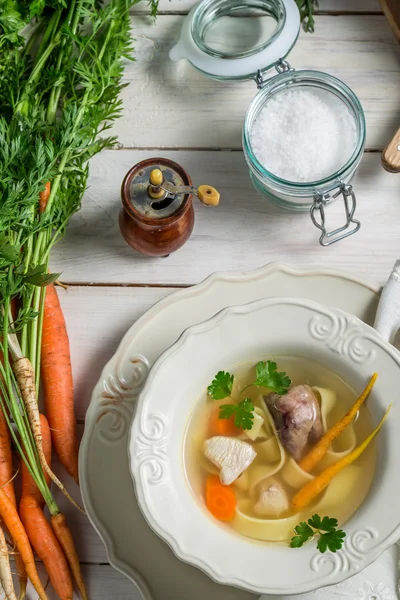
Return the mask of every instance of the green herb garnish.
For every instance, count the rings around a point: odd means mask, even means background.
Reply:
[[[253,385],[261,387],[269,388],[271,391],[281,395],[286,394],[292,382],[285,372],[278,372],[276,363],[272,361],[265,361],[267,362],[259,361],[256,366],[256,380]]]
[[[337,529],[338,523],[337,519],[326,517],[321,518],[318,514],[314,514],[307,522],[301,522],[294,529],[296,535],[292,537],[290,544],[291,548],[297,548],[303,546],[303,544],[316,535],[319,535],[317,546],[318,550],[323,553],[328,549],[333,553],[342,548],[346,534],[343,530]]]
[[[230,396],[232,390],[232,386],[234,381],[234,375],[231,375],[229,372],[219,371],[216,375],[212,382],[208,387],[207,390],[212,399],[217,400],[223,399]]]
[[[246,398],[236,405],[234,404],[226,404],[220,406],[220,410],[219,419],[228,419],[235,415],[234,422],[236,427],[241,428],[244,430],[249,430],[252,428],[254,419],[254,406],[250,398]]]

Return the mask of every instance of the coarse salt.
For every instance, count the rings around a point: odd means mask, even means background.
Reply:
[[[258,161],[271,173],[288,181],[305,183],[319,180],[330,176],[347,163],[356,146],[357,134],[355,119],[345,104],[335,94],[316,88],[301,89],[296,88],[278,93],[265,104],[255,119],[250,135],[251,147]]]

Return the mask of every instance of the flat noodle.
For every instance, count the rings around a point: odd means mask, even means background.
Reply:
[[[242,500],[238,502],[235,516],[232,525],[237,532],[247,537],[264,541],[285,541],[290,539],[293,535],[294,528],[299,522],[299,515],[296,514],[286,518],[274,519],[264,519],[251,516],[254,503],[250,500]]]
[[[257,453],[257,457],[261,458],[264,462],[272,465],[276,465],[276,468],[280,468],[281,461],[282,459],[282,455],[284,452],[280,444],[277,440],[275,435],[267,440],[254,444],[254,448]]]
[[[245,492],[248,491],[250,484],[249,472],[246,469],[233,483],[238,489]]]
[[[315,477],[301,469],[294,459],[290,456],[284,464],[280,472],[283,479],[291,488],[297,489],[301,488]]]
[[[202,452],[200,452],[199,455],[199,464],[202,470],[203,469],[207,474],[218,475],[219,475],[219,469],[210,461],[204,456]]]
[[[265,432],[268,437],[267,441],[256,442],[253,446],[257,454],[257,460],[258,458],[262,459],[262,465],[266,470],[266,474],[264,478],[272,475],[280,470],[285,460],[285,452],[281,444],[274,426],[273,419],[268,409],[266,407],[263,413],[265,418],[264,425]],[[254,467],[250,467],[250,469],[260,466],[256,464]],[[265,463],[269,463],[266,466]]]

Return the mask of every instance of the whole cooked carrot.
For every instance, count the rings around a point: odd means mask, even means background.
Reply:
[[[44,502],[43,498],[24,462],[21,460],[22,494],[19,509],[20,516],[31,543],[38,556],[43,562],[51,582],[57,594],[61,600],[73,600],[73,587],[67,562],[62,549],[54,533],[43,512]],[[51,467],[51,436],[46,417],[41,413],[40,417],[43,442],[43,450],[47,462]]]
[[[311,472],[314,467],[323,459],[331,444],[344,430],[353,420],[361,406],[367,398],[373,387],[378,376],[375,372],[366,387],[353,405],[343,418],[341,419],[328,430],[320,439],[316,444],[298,463],[300,468],[307,472]]]
[[[83,600],[88,600],[88,598],[81,571],[79,560],[75,547],[72,536],[67,524],[65,516],[61,513],[51,516],[51,525],[61,546],[64,551],[66,557],[77,585],[79,591]]]
[[[360,456],[370,443],[376,436],[382,427],[387,417],[392,405],[390,405],[379,424],[367,438],[349,454],[327,468],[319,475],[305,485],[294,497],[292,501],[292,509],[296,512],[298,512],[307,506],[321,492],[325,489],[334,477],[336,475],[347,466],[351,464]]]
[[[44,313],[41,354],[41,373],[46,413],[50,426],[53,444],[60,460],[67,472],[78,482],[78,444],[76,430],[76,421],[74,409],[74,400],[69,341],[64,318],[55,287],[51,284],[47,286],[44,305]]]
[[[25,565],[28,576],[32,583],[41,600],[47,600],[47,596],[38,575],[32,550],[27,534],[16,509],[1,487],[0,488],[0,515],[13,538],[18,550]]]

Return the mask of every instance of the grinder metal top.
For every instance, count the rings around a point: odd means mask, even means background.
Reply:
[[[130,207],[139,214],[151,219],[162,219],[171,216],[180,210],[183,204],[189,200],[190,194],[186,193],[171,195],[164,191],[160,194],[151,194],[152,187],[150,183],[150,174],[155,169],[161,171],[164,180],[169,182],[174,186],[179,186],[192,185],[190,178],[183,169],[178,169],[176,163],[171,164],[165,159],[149,159],[145,165],[141,162],[138,166],[137,170],[133,172],[129,190],[130,196]]]

